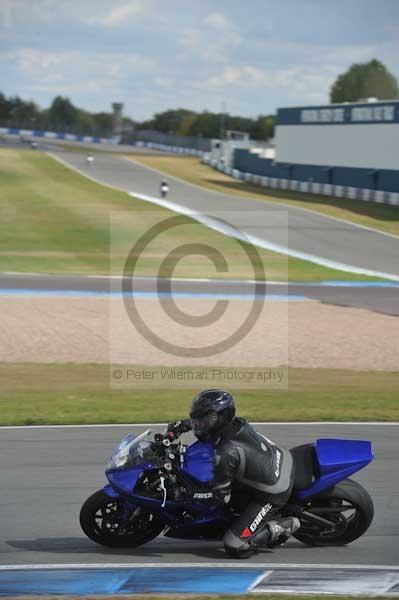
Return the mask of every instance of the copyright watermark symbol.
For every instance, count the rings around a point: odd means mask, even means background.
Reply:
[[[111,363],[115,366],[110,373],[111,384],[119,385],[152,383],[190,385],[207,381],[211,385],[218,383],[217,367],[226,375],[225,383],[254,385],[270,383],[283,384],[287,378],[277,373],[281,365],[287,365],[288,351],[286,313],[280,307],[270,313],[266,306],[269,295],[267,280],[268,255],[253,243],[254,236],[259,230],[260,216],[252,211],[219,211],[211,215],[184,215],[151,209],[129,214],[116,214],[111,226],[111,267],[113,274],[111,305]],[[178,370],[175,378],[158,367],[176,368],[183,365],[195,367],[191,373]],[[136,365],[154,365],[154,373],[150,376],[151,369],[141,369]],[[235,367],[234,376],[227,373],[230,367]]]
[[[122,289],[125,308],[132,324],[146,340],[163,352],[180,357],[203,358],[219,354],[235,345],[254,327],[261,312],[266,293],[266,276],[264,267],[258,251],[246,238],[245,234],[229,224],[236,235],[235,241],[246,255],[252,268],[252,277],[255,281],[255,289],[252,305],[246,317],[237,328],[215,343],[201,345],[194,347],[174,343],[170,340],[161,338],[141,316],[137,309],[135,295],[135,278],[138,261],[150,243],[162,234],[179,227],[185,227],[190,237],[189,228],[198,225],[186,215],[177,215],[165,219],[148,229],[133,246],[124,265]],[[228,306],[228,300],[217,300],[211,311],[199,316],[190,315],[179,309],[173,297],[171,281],[177,263],[186,257],[203,256],[210,260],[218,273],[228,271],[228,262],[219,249],[208,244],[194,243],[187,243],[175,247],[164,257],[157,274],[157,292],[162,306],[166,314],[175,322],[185,326],[198,328],[214,324],[222,317]]]

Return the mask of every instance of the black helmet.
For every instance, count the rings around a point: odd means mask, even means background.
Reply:
[[[221,389],[209,389],[201,392],[193,399],[190,413],[190,417],[194,434],[201,441],[210,440],[216,438],[221,431],[231,422],[235,415],[235,398],[228,392]]]

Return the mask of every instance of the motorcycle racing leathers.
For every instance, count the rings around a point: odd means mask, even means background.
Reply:
[[[231,502],[239,504],[238,509],[239,515],[224,536],[225,551],[231,556],[237,558],[248,556],[259,546],[272,547],[285,541],[300,525],[298,519],[290,517],[285,519],[278,518],[278,513],[287,502],[291,494],[294,480],[294,468],[292,456],[289,451],[279,447],[259,433],[242,418],[235,417],[230,424],[226,426],[213,443],[215,452],[213,496],[216,501],[226,504]],[[190,430],[189,420],[179,422],[177,434]]]

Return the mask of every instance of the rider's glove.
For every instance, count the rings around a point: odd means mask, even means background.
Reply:
[[[183,420],[179,420],[168,424],[166,435],[172,441],[176,439],[181,435],[191,430],[192,428],[190,419]]]

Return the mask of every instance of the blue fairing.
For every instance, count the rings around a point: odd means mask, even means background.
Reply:
[[[155,467],[150,463],[146,464],[144,463],[137,468],[121,469],[112,469],[105,471],[110,484],[103,488],[106,494],[111,498],[121,498],[149,510],[160,512],[161,508],[161,500],[158,498],[153,498],[135,493],[134,489],[139,478],[142,472]],[[223,511],[216,510],[212,507],[193,501],[191,505],[197,515],[191,522],[192,526],[219,522],[223,517]],[[176,518],[176,510],[181,512],[182,504],[168,499],[162,509],[162,516],[166,524],[174,526]]]
[[[214,473],[214,466],[213,461],[214,453],[213,446],[209,443],[205,443],[197,441],[186,450],[184,463],[182,470],[187,474],[196,480],[202,483],[208,483],[213,479]]]
[[[158,470],[160,466],[153,462],[144,461],[131,468],[110,468],[105,471],[110,485],[105,486],[104,490],[110,498],[123,498],[149,510],[161,511],[161,499],[139,495],[135,490],[138,479],[143,472],[150,470]],[[199,483],[205,484],[210,482],[213,478],[213,460],[214,452],[211,444],[196,442],[184,452],[184,464],[181,468],[183,472]],[[218,523],[225,518],[223,510],[219,510],[198,501],[192,500],[191,505],[195,515],[190,526],[200,526],[212,523]],[[183,505],[168,498],[162,509],[162,516],[167,524],[174,526],[176,518],[175,513],[182,510]]]
[[[373,456],[371,442],[367,441],[332,439],[319,439],[316,443],[316,451],[321,474],[326,474],[340,469],[343,467],[357,466],[359,469],[365,466],[372,460]]]
[[[295,497],[301,501],[306,500],[348,478],[349,476],[363,468],[372,461],[373,457],[371,442],[367,441],[331,439],[319,439],[315,444],[315,448],[317,460],[316,468],[318,472],[317,476],[313,484],[307,489],[296,492]]]
[[[124,496],[132,494],[136,485],[137,481],[141,474],[146,468],[146,465],[141,466],[143,467],[138,468],[134,468],[119,470],[118,469],[106,471],[106,476],[112,487],[116,491]]]
[[[120,498],[120,494],[109,484],[108,484],[103,487],[103,491],[111,498],[116,499],[116,498]]]

